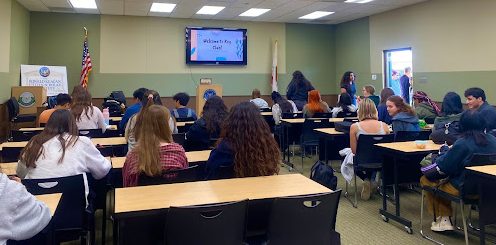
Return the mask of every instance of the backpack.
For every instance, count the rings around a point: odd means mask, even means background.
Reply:
[[[355,122],[347,121],[344,121],[340,122],[336,122],[334,123],[335,129],[336,131],[340,132],[349,133],[350,131],[350,129],[351,125]]]
[[[319,160],[312,166],[310,175],[310,179],[311,179],[324,186],[332,190],[336,190],[337,186],[337,178],[334,174],[334,171],[332,167]]]
[[[431,134],[430,137],[433,141],[434,143],[438,144],[442,144],[446,142],[448,145],[452,145],[460,136],[460,126],[459,121],[451,121],[453,122],[443,123],[439,123],[435,124]]]
[[[121,116],[121,103],[113,98],[109,97],[107,97],[106,99],[105,97],[103,104],[102,103],[102,108],[108,108],[109,110],[109,115],[112,116]]]

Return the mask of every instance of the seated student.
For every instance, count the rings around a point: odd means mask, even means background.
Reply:
[[[442,104],[441,112],[440,116],[436,117],[434,121],[434,126],[431,133],[430,137],[434,142],[439,143],[446,143],[451,146],[460,136],[459,133],[459,123],[461,115],[463,108],[460,96],[454,92],[448,92],[444,97]]]
[[[80,85],[74,87],[74,89],[71,95],[72,97],[72,104],[70,109],[72,114],[76,120],[77,128],[80,129],[102,129],[102,132],[105,132],[106,128],[106,123],[105,125],[103,114],[98,107],[93,106],[91,101],[92,99],[91,95],[88,90]]]
[[[188,168],[188,161],[186,157],[185,152],[182,146],[173,142],[171,129],[168,124],[163,122],[169,121],[170,115],[168,109],[162,106],[154,105],[152,101],[149,101],[140,114],[138,119],[141,123],[135,134],[138,144],[127,154],[122,173],[123,177],[123,187],[129,187],[138,185],[139,176],[142,172],[148,176],[161,176],[163,172],[173,170]]]
[[[384,122],[389,125],[390,124],[392,123],[392,117],[388,114],[386,103],[388,98],[396,94],[394,92],[391,88],[384,88],[381,92],[381,97],[379,105],[377,106],[378,114],[378,120]]]
[[[476,110],[468,110],[463,113],[460,118],[461,130],[462,135],[446,153],[438,157],[436,161],[439,173],[448,176],[450,180],[446,182],[440,181],[431,181],[424,176],[421,177],[420,182],[421,186],[428,186],[435,187],[452,195],[459,196],[459,190],[462,184],[461,181],[465,171],[465,167],[473,154],[479,153],[482,154],[496,152],[496,138],[493,136],[484,132],[486,127],[483,113]],[[452,213],[451,202],[427,192],[426,196],[428,212],[437,215],[436,221],[432,223],[431,230],[440,232],[454,230],[451,220]]]
[[[255,104],[258,108],[269,108],[268,104],[265,100],[261,98],[261,94],[259,90],[257,89],[253,89],[252,94],[252,100],[251,98],[250,102]]]
[[[365,135],[369,134],[382,135],[389,134],[389,129],[388,125],[383,122],[378,121],[378,113],[375,104],[371,99],[365,98],[358,104],[358,116],[359,122],[352,124],[350,128],[350,147],[353,154],[356,154],[358,139],[360,135]],[[370,171],[364,172],[356,172],[357,175],[365,181],[362,186],[361,197],[364,201],[370,199],[371,191],[374,189],[373,186],[377,186],[377,183],[370,183],[374,180],[375,174]]]
[[[56,104],[54,108],[45,110],[39,115],[39,118],[37,126],[40,127],[40,124],[46,124],[51,115],[55,110],[60,109],[69,109],[71,105],[71,101],[72,101],[71,97],[69,94],[61,93],[56,96]]]
[[[379,105],[380,100],[379,96],[375,95],[374,96],[375,91],[375,87],[371,85],[367,85],[362,88],[362,92],[363,96],[361,97],[357,97],[357,101],[358,103],[365,98],[369,98],[370,99],[375,103],[376,107]]]
[[[405,103],[403,99],[399,96],[394,95],[388,98],[386,103],[387,107],[387,111],[392,118],[392,128],[394,132],[403,131],[420,131],[419,120],[414,110],[409,105]]]
[[[279,149],[276,142],[272,136],[269,127],[256,106],[249,102],[242,102],[232,107],[223,125],[222,130],[221,137],[217,146],[211,153],[206,165],[206,175],[207,179],[216,179],[224,177],[234,177],[239,178],[246,177],[267,176],[279,173],[279,166],[281,159]]]
[[[413,95],[414,102],[415,106],[415,111],[419,119],[428,119],[433,120],[439,115],[441,111],[437,104],[431,100],[425,92],[421,91],[416,91]]]
[[[287,100],[281,96],[279,92],[274,91],[273,93],[272,91],[271,97],[274,103],[272,107],[272,114],[276,125],[279,125],[282,118],[282,114],[285,113],[295,113],[299,112],[294,102],[290,100]]]
[[[135,131],[139,128],[139,124],[141,123],[138,119],[141,112],[144,106],[151,102],[153,104],[162,106],[162,102],[159,93],[153,90],[149,90],[145,92],[142,102],[142,108],[139,113],[136,114],[131,117],[125,129],[125,137],[128,143],[128,152],[132,150],[135,146],[137,142],[135,135]],[[175,121],[171,116],[168,119],[169,128],[172,128],[172,133],[176,133],[178,132]]]
[[[139,88],[133,92],[133,105],[127,108],[119,124],[119,130],[124,131],[129,120],[132,116],[139,112],[142,106],[143,96],[144,98],[144,93],[148,91],[148,89],[144,88]]]
[[[30,140],[21,152],[17,169],[17,175],[23,179],[35,179],[52,178],[76,175],[86,173],[90,173],[96,179],[100,179],[106,176],[110,170],[111,166],[109,160],[102,156],[89,138],[82,136],[78,136],[78,129],[74,119],[68,110],[56,110],[51,116],[43,131]],[[86,193],[88,193],[88,188],[86,185]]]
[[[0,223],[0,244],[6,244],[7,240],[13,240],[15,241],[28,239],[34,236],[44,229],[51,219],[50,209],[42,202],[37,200],[33,195],[28,192],[24,186],[20,183],[20,179],[16,178],[11,181],[8,176],[2,173],[0,168],[0,216],[2,221]]]
[[[192,118],[193,120],[197,120],[197,116],[194,110],[186,107],[190,99],[190,96],[186,93],[178,93],[173,96],[173,99],[175,103],[175,109],[171,109],[171,115],[175,118]]]
[[[322,101],[320,94],[318,90],[312,90],[308,92],[308,103],[304,106],[302,111],[305,118],[310,118],[316,113],[326,113],[331,112],[331,110],[328,105],[325,101]]]
[[[466,98],[467,105],[469,109],[473,110],[477,110],[482,113],[483,117],[486,121],[486,126],[488,131],[496,129],[496,108],[490,105],[486,100],[486,95],[483,89],[474,87],[475,88],[470,88],[465,91],[464,95]]]
[[[351,112],[355,112],[357,111],[357,107],[356,106],[352,104],[352,100],[351,96],[347,93],[342,93],[339,95],[337,107],[334,107],[331,111],[333,119],[334,118],[336,118],[340,112],[346,112],[344,113]]]
[[[200,118],[191,126],[186,134],[185,147],[188,151],[201,150],[205,150],[210,148],[213,140],[219,138],[221,129],[221,125],[228,113],[227,108],[222,99],[218,96],[213,96],[206,101]]]

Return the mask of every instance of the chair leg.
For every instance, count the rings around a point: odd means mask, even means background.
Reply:
[[[434,243],[441,245],[443,245],[444,244],[432,238],[425,233],[424,234],[423,227],[424,207],[424,200],[425,190],[422,190],[421,193],[421,206],[420,223],[420,233],[423,238],[428,240]]]
[[[460,200],[460,204],[461,212],[462,219],[464,232],[465,240],[466,245],[469,245],[468,235],[467,222],[464,212],[464,205],[463,200]]]
[[[302,147],[301,162],[301,172],[303,175],[303,168],[304,170],[303,161],[304,157],[306,153],[305,150],[306,147],[303,145],[299,146]]]
[[[358,194],[357,179],[357,177],[355,173],[354,174],[354,200],[353,207],[357,208],[358,196],[357,198]]]
[[[472,205],[471,205],[469,210],[468,219],[468,226],[472,229],[476,231],[480,231],[481,229],[475,226],[472,222]]]

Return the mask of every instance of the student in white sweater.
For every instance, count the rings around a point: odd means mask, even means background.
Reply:
[[[87,89],[79,85],[74,87],[74,89],[71,95],[72,97],[71,111],[76,121],[78,129],[102,129],[102,132],[105,132],[106,126],[104,119],[103,114],[98,107],[93,106],[91,102],[92,98],[90,93],[87,90]]]
[[[22,178],[33,179],[54,178],[89,173],[96,179],[100,179],[106,176],[111,169],[111,165],[109,161],[101,155],[89,138],[82,136],[78,136],[78,130],[74,119],[68,110],[55,110],[46,125],[45,129],[40,134],[33,137],[28,143],[21,153],[17,169],[17,175]],[[85,178],[86,189],[86,193],[88,193],[87,183]]]
[[[7,240],[23,240],[31,238],[44,229],[51,219],[50,211],[45,204],[37,200],[34,196],[30,194],[22,184],[15,181],[11,180],[4,174],[0,172],[0,245],[6,244]]]

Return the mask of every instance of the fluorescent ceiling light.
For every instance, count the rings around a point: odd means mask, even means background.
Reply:
[[[150,12],[159,12],[168,13],[172,12],[176,5],[177,4],[165,3],[158,3],[154,2],[151,7],[150,10]]]
[[[320,11],[315,11],[315,12],[299,17],[299,19],[316,19],[332,14],[334,14],[334,12]]]
[[[261,15],[269,11],[270,11],[270,9],[252,8],[248,10],[239,15],[239,16],[252,17],[256,17]]]
[[[70,0],[70,2],[73,8],[91,9],[97,9],[97,6],[95,0]]]
[[[349,3],[366,3],[374,1],[372,0],[347,0],[344,2]]]
[[[206,15],[215,15],[224,9],[226,7],[220,6],[204,6],[195,14]]]

